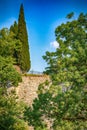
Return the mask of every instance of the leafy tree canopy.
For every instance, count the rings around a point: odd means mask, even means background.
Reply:
[[[14,39],[14,35],[15,34],[11,33],[11,31],[6,28],[2,28],[4,29],[0,30],[0,55],[3,57],[9,57],[9,56],[13,58],[15,60],[15,64],[21,65],[20,64],[21,50],[22,47],[20,46],[22,46],[20,40],[19,40],[15,38]]]
[[[25,115],[25,119],[37,129],[39,127],[42,129],[46,128],[45,122],[44,121],[44,117],[50,120],[54,130],[64,130],[68,129],[73,130],[78,130],[87,129],[87,14],[85,14],[81,13],[77,19],[74,19],[69,21],[64,24],[64,23],[57,27],[55,31],[56,39],[59,45],[59,49],[58,47],[55,52],[46,52],[46,55],[42,57],[46,60],[47,64],[48,62],[48,66],[46,69],[46,73],[50,75],[52,81],[50,84],[46,82],[46,83],[39,86],[38,94],[38,98],[35,99],[32,107],[26,108]],[[69,18],[71,18],[71,14],[70,16],[68,15]]]
[[[15,69],[13,66],[13,59],[11,57],[5,58],[1,56],[0,57],[0,87],[10,87],[14,85],[15,86],[17,86],[20,81],[22,81],[21,76]]]
[[[16,96],[14,91],[10,92],[7,93],[5,89],[4,88],[0,88],[0,129],[3,130],[28,130],[28,127],[26,123],[24,122],[23,117],[24,106],[23,103],[18,102],[17,100],[17,96]]]

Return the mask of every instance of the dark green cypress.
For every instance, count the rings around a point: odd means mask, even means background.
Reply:
[[[11,30],[9,31],[14,33],[14,38],[18,39],[17,38],[18,30],[18,25],[16,21],[15,20],[13,25],[11,25],[10,29]]]
[[[21,4],[20,9],[19,17],[18,22],[18,39],[21,41],[22,45],[21,59],[20,62],[21,62],[20,65],[22,71],[25,72],[29,71],[30,69],[31,64],[30,59],[29,46],[28,41],[28,37],[26,25],[24,14],[24,11],[23,4]]]

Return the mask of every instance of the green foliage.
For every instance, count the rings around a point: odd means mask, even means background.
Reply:
[[[4,87],[2,86],[7,87],[11,87],[12,85],[17,86],[20,81],[22,81],[21,76],[15,69],[13,66],[13,61],[11,57],[5,58],[4,59],[1,55],[0,57],[0,87]]]
[[[24,108],[23,105],[20,104],[17,100],[17,98],[14,91],[11,92],[7,92],[5,89],[1,88],[0,89],[0,130],[28,130],[27,128],[27,124],[24,122],[23,117],[23,112]]]
[[[14,51],[19,52],[20,49],[18,41],[12,39],[13,35],[10,34],[8,29],[4,29],[0,30],[0,130],[27,130],[27,124],[24,122],[23,117],[23,112],[24,108],[17,100],[17,98],[14,92],[10,93],[7,88],[13,86],[18,86],[18,83],[22,81],[21,75],[15,70],[14,65],[16,63],[17,63],[14,56]],[[18,43],[18,47],[17,45]]]
[[[24,15],[24,12],[23,5],[21,5],[20,10],[18,22],[18,39],[21,41],[22,45],[21,57],[20,66],[22,70],[22,71],[27,72],[25,71],[29,71],[31,65],[30,60],[29,47],[28,42],[28,38],[26,26]]]
[[[12,36],[9,31],[8,29],[4,29],[0,30],[0,87],[9,87],[13,85],[17,86],[19,84],[17,83],[21,81],[21,76],[15,69],[13,65],[17,63],[17,59],[19,61],[20,58],[15,56],[15,54],[19,54],[20,52],[21,46],[19,41],[17,40],[13,40]]]
[[[8,29],[4,28],[1,30],[0,31],[0,54],[2,57],[6,57],[10,56],[10,57],[14,58],[16,63],[14,63],[20,65],[21,50],[22,46],[20,41],[15,38],[14,39],[14,34],[9,31]]]
[[[66,129],[73,130],[82,130],[87,129],[87,124],[86,126],[87,122],[86,120],[86,122],[80,121],[70,122],[72,121],[62,121],[58,123],[60,124],[53,129],[58,130],[68,130]]]
[[[4,28],[5,29],[0,30],[0,55],[6,57],[14,55],[13,54],[14,47],[14,43],[11,38],[10,36],[9,38],[9,33],[8,29]]]
[[[17,40],[13,40],[13,34],[10,33],[8,29],[4,29],[0,30],[0,130],[27,130],[27,124],[24,122],[23,117],[23,109],[22,105],[18,102],[17,103],[17,98],[14,92],[10,93],[7,88],[13,86],[18,86],[18,83],[22,81],[21,75],[15,70],[14,65],[14,64],[18,62],[16,62],[16,57],[14,57],[15,52],[18,53],[20,53],[20,48],[19,44],[21,43]],[[20,118],[21,117],[23,118]]]
[[[56,28],[55,33],[57,42],[59,43],[59,48],[56,49],[56,52],[46,52],[46,55],[42,57],[47,61],[48,66],[46,69],[46,73],[50,75],[52,81],[53,82],[48,84],[50,85],[44,84],[40,85],[38,91],[38,97],[34,100],[33,105],[33,106],[26,109],[25,114],[25,119],[36,128],[42,126],[43,126],[44,122],[43,117],[47,118],[47,119],[51,120],[51,124],[54,130],[68,130],[66,129],[75,130],[80,130],[87,129],[87,78],[87,15],[81,13],[77,19],[72,21],[71,20],[64,24],[62,24]]]
[[[15,60],[17,65],[19,65],[22,71],[22,72],[26,72],[29,71],[30,67],[31,67],[30,58],[29,50],[28,39],[27,31],[26,26],[24,15],[24,12],[23,5],[21,5],[20,10],[19,18],[18,21],[18,25],[16,21],[14,23],[10,28],[11,29],[4,28],[1,30],[0,31],[0,55],[5,57],[12,56]]]
[[[74,13],[72,12],[66,16],[66,18],[71,19],[74,15]]]
[[[10,29],[10,33],[13,33],[13,38],[16,38],[17,40],[18,29],[18,25],[16,21],[15,21],[13,25],[11,25]]]
[[[16,86],[18,86],[18,83],[22,81],[21,74],[19,74],[16,70],[14,66],[15,64],[21,66],[22,64],[20,63],[24,62],[28,65],[25,61],[22,61],[22,59],[25,60],[22,57],[23,51],[23,47],[25,51],[25,47],[21,45],[23,44],[22,43],[21,39],[19,39],[17,35],[18,35],[18,26],[16,22],[13,23],[15,24],[11,26],[10,29],[4,28],[0,30],[0,130],[27,130],[29,129],[27,124],[24,120],[23,117],[24,107],[26,106],[22,104],[24,103],[19,102],[19,101],[16,95],[14,90],[10,91],[9,87]],[[27,68],[26,67],[23,71],[26,69],[27,70],[29,69]],[[28,45],[26,45],[27,49],[26,50],[28,49]],[[26,37],[28,42],[28,39],[25,34],[26,39]],[[25,55],[28,53],[24,52]],[[26,33],[25,31],[24,33]],[[26,57],[25,58],[26,60]],[[27,60],[28,62],[28,59]]]
[[[35,130],[42,129],[40,130],[45,130],[46,128],[46,123],[43,121],[42,116],[43,118],[45,114],[49,108],[48,109],[49,104],[49,99],[51,99],[51,95],[48,93],[44,93],[46,94],[40,94],[39,93],[38,98],[35,99],[33,103],[32,107],[26,107],[24,115],[25,116],[25,120],[29,122],[29,125],[33,125],[35,129]],[[46,104],[47,102],[48,104]]]
[[[29,71],[30,67],[31,67],[30,58],[29,50],[28,39],[27,31],[26,26],[24,15],[24,12],[23,5],[21,5],[20,10],[18,22],[18,25],[16,21],[14,23],[10,28],[9,30],[7,29],[2,29],[0,32],[0,42],[1,42],[0,46],[1,50],[0,48],[2,54],[0,54],[6,56],[11,55],[15,58],[17,66],[18,65],[19,65],[22,71],[22,72],[26,72]]]

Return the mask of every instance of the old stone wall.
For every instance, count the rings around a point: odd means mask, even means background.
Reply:
[[[22,81],[16,89],[17,94],[19,98],[20,99],[26,103],[30,105],[31,105],[35,97],[37,97],[37,92],[39,84],[40,84],[46,81],[47,80],[49,80],[49,76],[45,75],[34,75],[36,76],[32,75],[30,76],[24,76],[22,77]]]

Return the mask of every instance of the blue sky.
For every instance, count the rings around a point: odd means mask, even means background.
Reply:
[[[42,58],[46,51],[55,51],[55,49],[57,46],[55,40],[55,33],[54,35],[55,28],[63,22],[67,21],[66,20],[65,18],[67,14],[73,11],[74,12],[76,17],[82,12],[87,13],[87,0],[0,0],[0,29],[4,27],[8,27],[8,28],[13,24],[16,19],[17,22],[18,18],[20,6],[21,3],[23,3],[24,7],[25,17],[27,28],[29,39],[30,52],[31,60],[31,70],[41,71],[41,73],[44,69],[46,65],[45,61]]]

